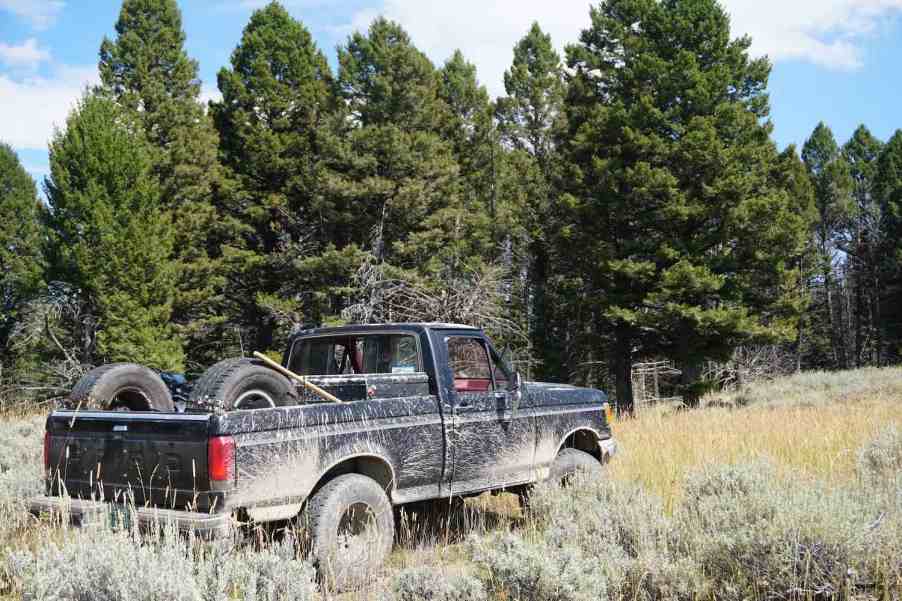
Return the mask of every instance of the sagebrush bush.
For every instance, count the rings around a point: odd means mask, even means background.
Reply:
[[[316,598],[315,574],[311,564],[295,559],[294,545],[289,542],[275,545],[259,551],[243,550],[226,543],[208,545],[195,541],[187,541],[172,531],[156,537],[139,535],[134,532],[98,530],[73,531],[60,542],[49,542],[34,553],[20,552],[11,554],[7,562],[7,568],[26,597],[48,601],[86,601],[98,599],[113,601],[227,601],[238,599],[249,601],[304,601]]]
[[[861,448],[858,455],[858,470],[860,477],[870,485],[882,486],[886,484],[894,486],[902,471],[902,434],[895,425],[890,425],[881,430],[878,434]]]
[[[389,590],[382,595],[382,601],[484,601],[488,598],[485,589],[480,581],[475,577],[464,574],[447,574],[441,568],[410,568],[400,571],[392,577]]]
[[[540,487],[534,496],[533,505],[536,509],[536,517],[551,525],[549,532],[556,539],[577,544],[585,555],[597,557],[610,588],[617,597],[636,599],[691,598],[700,595],[704,589],[703,579],[692,558],[673,552],[673,524],[665,514],[661,501],[638,485],[602,480],[580,482],[577,487],[567,489],[551,486]]]
[[[28,498],[43,491],[42,442],[44,427],[44,419],[40,417],[0,421],[0,551],[16,543],[23,533],[35,525],[35,520],[28,514],[26,504]],[[0,593],[9,589],[11,585],[9,572],[0,565]]]
[[[608,588],[597,558],[584,556],[576,545],[556,545],[543,536],[532,541],[517,533],[497,533],[469,541],[474,562],[487,569],[487,583],[491,589],[504,592],[510,599],[521,601],[592,601],[605,598]]]
[[[588,481],[578,479],[575,485],[564,489],[551,485],[538,485],[530,499],[531,517],[537,530],[530,540],[517,535],[483,538],[475,546],[474,559],[486,567],[494,588],[508,591],[516,599],[592,598],[667,599],[689,599],[701,595],[705,588],[701,573],[693,560],[671,551],[673,528],[659,501],[638,486],[606,481]]]
[[[678,539],[682,548],[699,562],[718,599],[744,599],[751,595],[770,598],[835,597],[872,590],[877,577],[872,560],[880,536],[873,526],[878,515],[872,498],[867,491],[826,487],[820,483],[797,475],[782,477],[770,463],[760,461],[746,464],[707,467],[689,476],[685,485],[685,498],[676,515]]]
[[[42,444],[45,420],[42,416],[6,421],[0,419],[0,444],[2,448],[0,455],[0,500],[19,500],[42,492],[43,487],[42,480],[43,476],[42,457],[43,448]]]

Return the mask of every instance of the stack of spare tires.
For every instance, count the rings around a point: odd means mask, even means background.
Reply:
[[[221,406],[224,410],[262,408],[296,404],[298,397],[294,386],[287,378],[256,359],[246,358],[234,358],[221,361],[208,369],[193,385],[187,402],[193,407],[206,407]],[[160,375],[147,367],[132,363],[114,363],[93,369],[80,379],[69,395],[69,403],[73,406],[114,410],[172,412],[176,410],[172,391]]]

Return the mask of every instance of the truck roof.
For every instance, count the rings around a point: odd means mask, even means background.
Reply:
[[[418,331],[430,329],[446,329],[479,331],[481,329],[470,325],[439,322],[396,322],[392,323],[366,324],[349,324],[341,326],[313,328],[297,331],[292,337],[302,336],[312,334],[326,334],[339,333],[349,331],[374,331],[391,329],[398,330]]]

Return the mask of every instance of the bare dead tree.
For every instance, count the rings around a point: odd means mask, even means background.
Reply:
[[[78,292],[65,284],[54,282],[49,285],[46,294],[34,299],[26,305],[10,336],[10,346],[15,354],[22,356],[33,355],[37,360],[29,369],[10,374],[10,381],[0,384],[0,397],[36,400],[52,400],[68,394],[72,387],[92,366],[91,361],[96,333],[96,319],[87,309]]]
[[[792,347],[785,345],[749,345],[737,347],[728,361],[722,362],[708,362],[703,374],[705,380],[713,383],[718,390],[735,390],[750,382],[760,380],[769,380],[793,373],[796,365]]]
[[[506,304],[509,299],[501,268],[491,267],[478,271],[466,269],[439,284],[426,284],[398,277],[387,277],[385,265],[366,261],[357,272],[356,280],[360,301],[346,308],[341,316],[349,321],[359,323],[414,322],[418,321],[459,323],[481,327],[495,336],[526,345],[529,339],[524,329],[507,317]]]

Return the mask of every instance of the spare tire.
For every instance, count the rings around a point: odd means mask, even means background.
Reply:
[[[107,409],[134,411],[149,411],[172,412],[174,408],[173,400],[169,389],[158,374],[146,367],[131,363],[117,363],[100,366],[90,371],[80,379],[69,395],[69,402],[74,405]]]
[[[255,409],[297,404],[298,400],[295,388],[289,380],[258,360],[247,358],[222,360],[208,369],[193,386],[190,399],[191,404],[208,404],[221,401],[225,410],[240,409]]]

